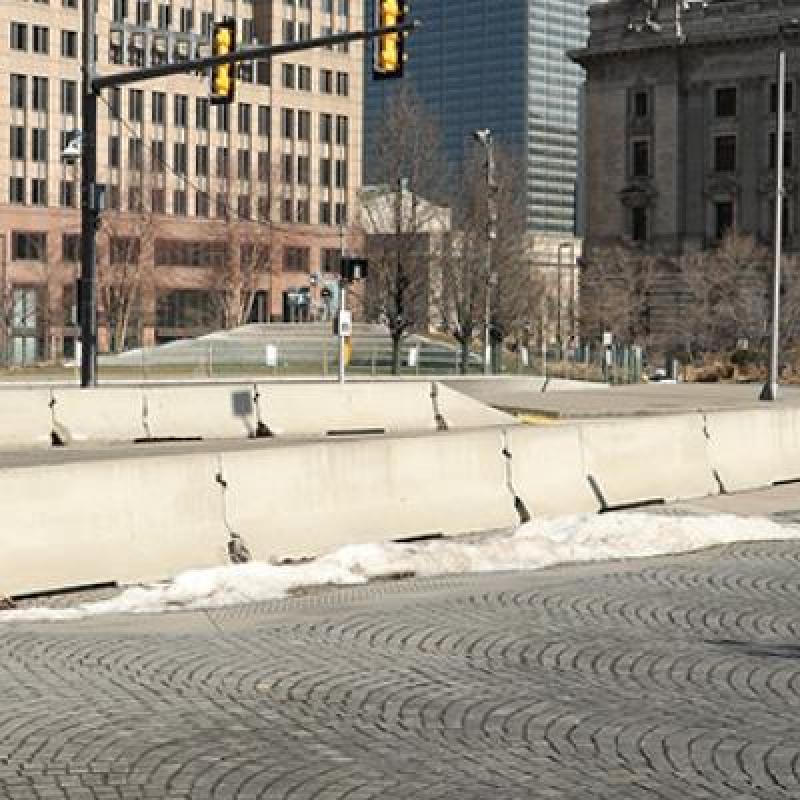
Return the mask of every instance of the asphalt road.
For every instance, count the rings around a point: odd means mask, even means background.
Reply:
[[[792,799],[800,798],[800,615],[800,542],[739,544],[686,556],[559,568],[545,571],[390,582],[223,610],[0,627],[0,797],[86,800],[140,798],[289,798],[301,800],[549,798]]]

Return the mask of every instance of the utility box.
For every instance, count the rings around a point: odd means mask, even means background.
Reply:
[[[352,335],[352,312],[348,310],[340,310],[336,315],[334,319],[334,334],[340,337],[348,337]]]

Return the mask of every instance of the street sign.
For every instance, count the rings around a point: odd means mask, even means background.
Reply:
[[[341,337],[348,337],[352,335],[352,312],[348,310],[341,310],[336,316],[336,334]]]
[[[265,359],[267,367],[276,367],[277,365],[278,354],[277,347],[273,344],[267,344],[265,351]]]

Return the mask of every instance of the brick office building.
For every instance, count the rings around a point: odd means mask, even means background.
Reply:
[[[126,260],[133,252],[142,279],[127,335],[128,345],[146,344],[204,332],[226,322],[218,301],[229,268],[239,269],[245,259],[257,259],[248,318],[255,320],[297,318],[309,313],[325,285],[335,286],[333,270],[342,240],[351,249],[358,247],[356,229],[349,227],[361,178],[362,74],[363,46],[308,51],[243,68],[235,102],[227,108],[208,106],[209,79],[195,75],[160,79],[104,92],[98,107],[98,180],[106,186],[105,246],[101,235],[99,269],[102,281],[103,261]],[[79,163],[61,158],[69,132],[80,127],[80,0],[6,0],[0,8],[0,133],[0,330],[2,349],[16,364],[71,355],[78,332],[75,316],[75,281],[79,271]],[[212,22],[228,15],[236,18],[241,43],[276,43],[362,27],[361,3],[342,0],[98,0],[98,69],[101,73],[208,55]],[[101,347],[109,345],[108,313],[99,308]],[[302,310],[288,307],[299,296],[308,299]]]

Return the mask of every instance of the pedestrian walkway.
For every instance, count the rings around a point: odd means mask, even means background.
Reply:
[[[8,625],[0,633],[0,798],[90,800],[133,798],[347,800],[479,800],[522,797],[607,800],[796,799],[800,794],[800,747],[795,710],[800,702],[800,633],[797,614],[799,544],[789,541],[736,544],[685,556],[565,567],[535,572],[404,580],[342,590],[326,589],[299,597],[209,612],[103,618],[71,623]]]

